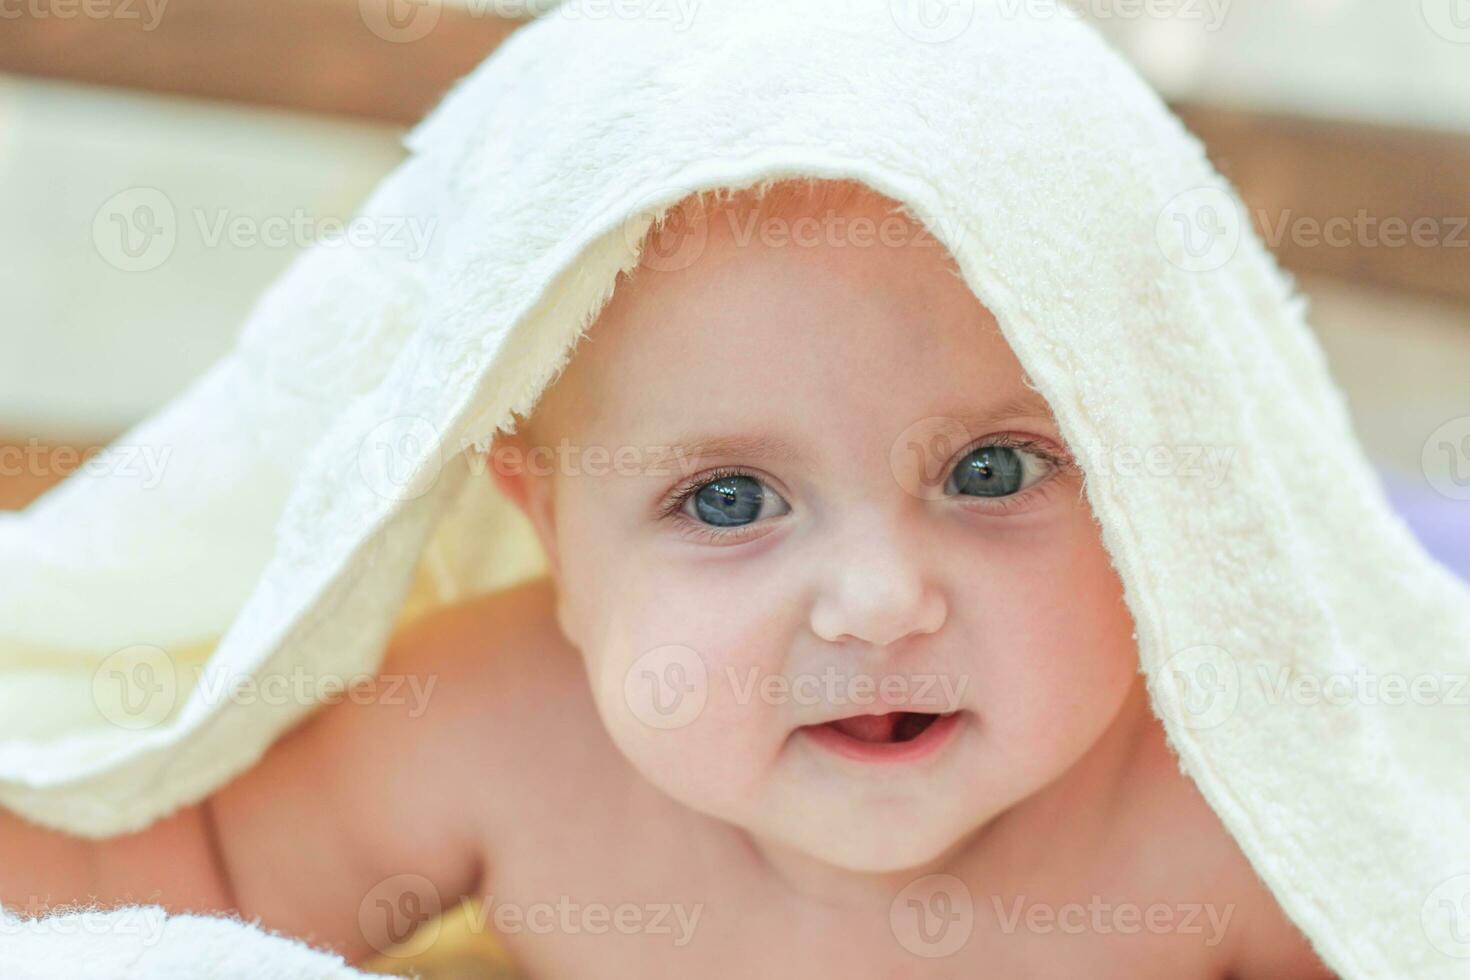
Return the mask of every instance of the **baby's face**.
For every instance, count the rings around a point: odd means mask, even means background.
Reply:
[[[716,210],[697,261],[679,270],[642,269],[624,284],[535,413],[535,439],[555,450],[550,477],[525,480],[525,504],[554,563],[563,629],[582,652],[598,710],[612,739],[648,780],[695,810],[732,822],[759,838],[851,870],[892,871],[926,863],[1005,810],[1035,793],[1080,759],[1114,721],[1137,671],[1132,621],[1046,402],[1025,386],[1019,362],[936,241],[908,225],[902,243],[776,243]],[[845,206],[842,222],[898,220],[878,201]]]

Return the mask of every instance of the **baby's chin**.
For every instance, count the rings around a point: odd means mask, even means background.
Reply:
[[[868,792],[833,792],[834,787],[762,779],[762,774],[753,770],[741,786],[728,781],[716,786],[703,781],[709,770],[692,771],[675,759],[629,758],[647,781],[673,800],[691,810],[739,828],[756,841],[767,841],[845,872],[876,874],[899,872],[924,867],[954,849],[992,817],[994,810],[949,792],[938,799],[926,792],[898,792],[876,802]]]
[[[755,836],[772,841],[841,870],[860,874],[885,874],[926,869],[959,847],[984,825],[985,818],[972,810],[962,813],[939,813],[930,808],[917,820],[922,803],[917,800],[907,816],[858,808],[846,811],[826,806],[825,819],[758,821],[758,825],[746,828]]]
[[[953,851],[1006,808],[1007,801],[992,799],[973,781],[959,778],[953,770],[967,754],[958,750],[953,764],[935,772],[856,777],[849,773],[812,768],[809,758],[794,766],[788,758],[769,768],[734,764],[739,751],[718,752],[722,766],[690,764],[695,753],[652,752],[642,739],[619,739],[627,732],[613,731],[613,738],[635,770],[671,799],[693,811],[736,827],[755,840],[769,842],[842,871],[869,874],[888,874],[926,867]]]

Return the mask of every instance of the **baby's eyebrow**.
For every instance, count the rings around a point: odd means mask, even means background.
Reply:
[[[995,405],[977,409],[959,409],[947,414],[941,414],[937,417],[958,421],[970,434],[978,434],[1001,425],[1006,422],[1019,419],[1040,419],[1050,422],[1054,420],[1049,403],[1036,391],[1027,388],[1023,393],[1015,395]]]
[[[780,462],[790,462],[800,458],[800,453],[793,444],[777,435],[734,435],[705,438],[673,443],[668,449],[676,458],[725,457],[762,458]]]

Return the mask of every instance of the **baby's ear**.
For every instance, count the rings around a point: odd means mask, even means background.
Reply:
[[[488,453],[489,471],[498,488],[530,522],[546,555],[553,575],[560,573],[554,530],[549,472],[538,472],[537,463],[545,470],[549,471],[548,460],[531,451],[536,447],[522,430],[514,434],[497,432]]]
[[[496,431],[487,455],[489,471],[499,490],[514,502],[524,513],[529,506],[528,496],[526,460],[528,447],[523,436],[518,433],[514,434]]]

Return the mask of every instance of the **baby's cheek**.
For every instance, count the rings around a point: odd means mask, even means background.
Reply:
[[[987,792],[996,798],[1013,802],[1031,795],[1067,771],[1097,743],[1117,716],[1130,676],[1103,659],[1076,655],[1089,645],[1084,637],[1076,644],[1034,642],[1026,645],[1026,657],[1006,660],[976,707],[980,750],[984,754]]]
[[[1019,569],[1005,607],[1008,631],[992,624],[985,634],[1008,637],[993,649],[995,675],[989,679],[990,694],[980,712],[991,715],[993,733],[1015,741],[1016,751],[1050,759],[1050,764],[1069,764],[1103,734],[1116,715],[1138,670],[1131,618],[1123,601],[1118,580],[1089,526],[1079,524],[1071,540],[1048,556],[1047,569]]]
[[[753,661],[748,644],[727,640],[719,645],[694,633],[676,616],[660,620],[651,609],[638,630],[605,636],[587,656],[596,701],[611,739],[646,779],[689,806],[708,813],[726,813],[757,792],[764,759],[774,756],[776,729],[771,720],[773,709],[761,692],[760,678],[767,672]]]

